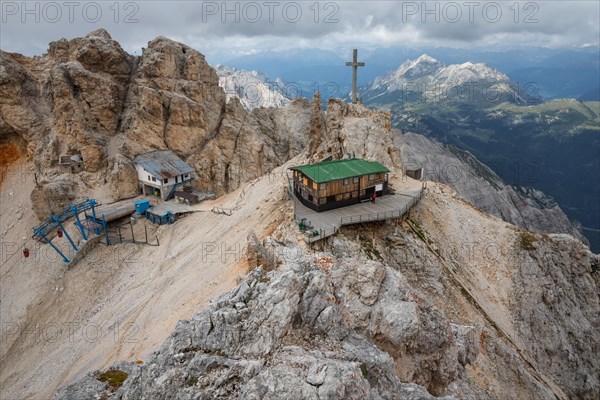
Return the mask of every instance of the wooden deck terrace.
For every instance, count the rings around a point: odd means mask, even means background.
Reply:
[[[331,236],[337,232],[341,226],[353,224],[399,218],[406,214],[419,200],[423,189],[413,189],[411,190],[403,190],[377,198],[375,202],[364,202],[327,211],[317,212],[303,205],[296,197],[292,195],[295,205],[294,218],[299,224],[303,222],[308,228],[305,235],[305,241],[311,243],[325,238]]]

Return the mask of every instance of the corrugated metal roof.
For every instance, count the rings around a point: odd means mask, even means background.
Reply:
[[[191,167],[182,160],[173,152],[169,150],[161,150],[139,155],[134,158],[133,162],[141,166],[152,175],[164,179],[194,172],[193,167]]]
[[[326,161],[313,164],[292,167],[289,169],[300,171],[314,181],[318,183],[323,183],[346,178],[371,174],[390,172],[387,168],[378,162],[372,162],[361,159],[345,159],[339,160]]]
[[[190,201],[196,201],[199,199],[198,196],[192,193],[190,193],[182,191],[176,191],[173,193],[174,197],[180,197],[186,199]]]

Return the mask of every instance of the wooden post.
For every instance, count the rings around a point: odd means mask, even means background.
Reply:
[[[124,242],[122,241],[122,237],[121,233],[120,226],[117,226],[119,237],[120,243]]]
[[[133,225],[130,220],[130,226],[131,230],[132,238],[133,243],[135,243],[135,239],[134,234]]]
[[[144,224],[145,236],[145,241],[147,245],[148,243],[148,239],[147,228],[146,224]]]

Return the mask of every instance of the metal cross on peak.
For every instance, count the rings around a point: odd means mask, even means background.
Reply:
[[[366,66],[364,62],[358,62],[357,49],[353,49],[353,61],[351,62],[346,62],[346,66],[350,66],[353,67],[352,86],[352,100],[353,104],[358,102],[357,87],[357,71],[358,67]]]

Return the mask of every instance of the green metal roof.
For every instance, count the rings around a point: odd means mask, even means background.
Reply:
[[[338,160],[325,161],[317,163],[292,167],[289,169],[299,171],[317,183],[322,183],[364,175],[389,172],[389,169],[377,162],[372,162],[361,159],[344,159]]]

